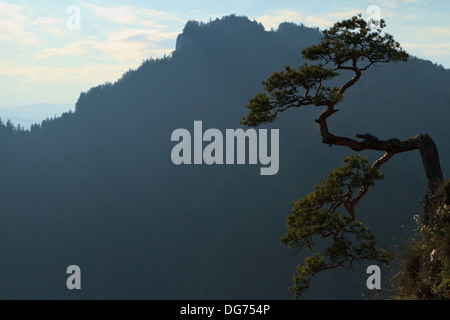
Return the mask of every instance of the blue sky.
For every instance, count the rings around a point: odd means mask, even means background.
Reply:
[[[378,6],[380,16],[387,22],[386,32],[391,33],[410,54],[426,59],[450,68],[450,0],[398,0],[360,1],[347,0],[336,1],[268,0],[248,1],[203,1],[117,1],[18,1],[0,0],[0,107],[48,103],[74,104],[82,91],[86,91],[91,87],[108,81],[113,82],[128,70],[137,68],[144,59],[161,57],[174,50],[176,38],[188,20],[207,21],[230,14],[243,15],[262,23],[267,30],[276,29],[279,23],[286,21],[325,28],[340,20],[361,12],[366,19],[372,14],[366,10],[372,5]],[[79,8],[79,15],[68,9],[72,6]]]

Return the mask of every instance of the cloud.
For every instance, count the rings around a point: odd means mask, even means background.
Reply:
[[[438,61],[448,61],[450,54],[450,31],[450,27],[424,26],[416,25],[418,26],[408,26],[401,28],[407,32],[403,37],[403,41],[400,41],[402,46],[413,55],[428,59],[434,59]],[[448,69],[448,64],[446,66]]]
[[[402,43],[402,45],[406,50],[410,51],[419,52],[415,55],[421,55],[421,57],[437,57],[435,56],[444,57],[448,57],[450,50],[450,42],[440,42],[438,43],[421,44],[415,43]]]
[[[418,27],[418,32],[419,32],[424,36],[429,38],[431,34],[434,37],[449,39],[450,39],[450,27],[435,27],[429,26],[431,27]]]
[[[328,13],[327,16],[336,20],[348,19],[358,14],[363,14],[367,11],[365,10],[363,10],[354,8],[350,8],[343,11]]]
[[[429,42],[430,39],[450,39],[450,27],[432,26],[425,26],[420,25],[416,26],[404,26],[402,29],[406,31],[412,38],[421,42]]]
[[[176,20],[178,16],[150,9],[139,9],[129,6],[106,8],[91,5],[83,10],[91,9],[95,15],[114,22],[100,32],[91,29],[84,32],[68,32],[63,10],[61,16],[44,14],[37,7],[33,9],[6,3],[0,0],[0,41],[6,40],[10,44],[4,44],[0,61],[0,80],[9,83],[7,91],[28,88],[45,88],[54,85],[65,87],[87,88],[120,78],[122,74],[132,68],[137,68],[145,58],[157,58],[171,53],[179,30],[174,31],[174,27],[165,23],[168,19]]]
[[[276,15],[267,15],[261,16],[255,19],[259,22],[262,23],[266,30],[273,28],[275,29],[278,28],[279,24],[285,22],[293,22],[300,23],[302,19],[301,14],[295,11],[283,10],[281,10],[276,13]]]
[[[138,9],[138,8],[128,5],[124,6],[106,7],[101,7],[87,3],[82,4],[91,9],[94,14],[102,18],[113,22],[119,24],[140,25],[148,27],[156,27],[154,26],[165,27],[162,25],[154,24],[156,23],[148,18],[156,18],[162,20],[177,20],[184,21],[177,15],[173,14],[163,11],[159,11],[151,9],[143,8]]]
[[[120,42],[124,41],[129,42],[131,38],[141,39],[138,41],[149,41],[156,42],[161,41],[167,39],[175,39],[179,32],[163,32],[155,30],[143,29],[125,29],[127,30],[111,33],[108,38],[108,41],[115,42]]]
[[[407,14],[406,16],[405,14],[402,18],[406,20],[415,20],[417,19],[417,15],[415,14]]]
[[[0,15],[8,17],[19,22],[30,20],[29,15],[31,15],[33,11],[29,8],[14,4],[7,3],[2,1],[0,1]]]
[[[7,61],[0,61],[0,75],[2,76],[6,75],[15,78],[19,78],[24,79],[20,82],[24,85],[40,85],[46,83],[58,83],[65,82],[70,83],[85,84],[92,86],[119,78],[123,73],[130,69],[128,64],[122,64],[106,65],[102,63],[91,63],[73,67],[67,66],[43,66],[29,65]]]
[[[62,56],[73,55],[79,55],[88,53],[92,47],[93,48],[99,47],[103,44],[101,42],[91,41],[79,41],[68,44],[62,47],[56,48],[45,48],[42,53],[36,54],[35,59],[42,59],[52,57],[56,55]]]
[[[30,16],[31,16],[33,11],[30,9],[22,6],[6,3],[0,0],[0,31],[3,35],[2,39],[5,39],[4,33],[8,32],[15,35],[24,33],[23,24],[31,20]]]
[[[64,24],[64,20],[60,18],[50,17],[39,17],[33,20],[32,20],[31,24],[34,25],[42,26],[42,25],[46,26],[53,25],[60,25]]]
[[[65,25],[65,21],[61,18],[41,16],[37,17],[34,11],[30,8],[25,7],[0,1],[0,39],[11,42],[31,43],[35,43],[36,35],[41,33],[62,36]]]
[[[304,19],[305,23],[304,24],[311,27],[318,27],[322,29],[330,27],[334,24],[334,20],[330,20],[330,19],[318,16],[314,16],[310,15]]]
[[[135,65],[143,61],[142,60],[151,56],[158,57],[171,52],[172,50],[161,48],[156,51],[156,43],[168,40],[174,40],[179,32],[162,32],[158,30],[144,29],[125,29],[127,30],[111,32],[104,40],[86,40],[78,41],[59,47],[49,48],[45,48],[40,52],[35,55],[35,59],[45,59],[57,56],[78,56],[79,59],[89,60],[95,57],[96,60],[104,60],[106,59],[113,60],[119,63],[127,63]]]
[[[309,15],[303,16],[300,12],[287,10],[282,10],[277,12],[273,15],[265,15],[255,19],[261,23],[265,26],[266,30],[272,28],[276,29],[280,23],[285,22],[293,22],[298,24],[302,23],[310,27],[318,27],[322,29],[332,26],[338,17],[343,17],[348,18],[354,15],[355,10],[351,10],[344,12],[337,12],[330,14],[313,15]]]
[[[405,5],[414,4],[419,4],[420,0],[375,0],[373,4],[378,5],[382,8],[380,9],[386,8],[395,9],[401,7],[405,7]]]
[[[50,47],[43,48],[38,52],[34,54],[35,59],[39,60],[60,57],[72,57],[81,60],[113,60],[120,64],[127,63],[134,65],[151,56],[160,57],[162,52],[166,55],[172,51],[164,48],[171,41],[173,46],[179,30],[174,31],[174,26],[167,25],[163,20],[174,19],[178,19],[176,15],[162,11],[158,11],[151,9],[139,8],[129,5],[107,7],[103,7],[87,3],[81,4],[93,13],[97,17],[112,22],[107,28],[103,28],[101,33],[92,33],[89,37],[69,43],[58,43],[59,47],[54,44]],[[158,42],[160,49],[155,50]],[[161,45],[162,41],[167,43]]]
[[[136,9],[130,6],[106,7],[99,7],[88,3],[84,3],[84,5],[92,10],[94,14],[102,18],[121,24],[131,24],[136,22],[137,18],[137,14]]]
[[[392,0],[377,0],[376,3],[373,4],[378,5],[382,8],[381,9],[385,8],[389,8],[393,9],[398,7],[398,1]]]

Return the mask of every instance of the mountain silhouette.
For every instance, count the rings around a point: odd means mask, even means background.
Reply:
[[[31,125],[39,123],[45,119],[50,119],[61,115],[62,113],[67,112],[74,108],[69,104],[43,103],[40,104],[26,105],[10,107],[4,107],[0,108],[0,116],[2,120],[7,122],[9,120],[17,127],[22,127],[25,129],[30,129]]]
[[[247,112],[245,106],[251,97],[263,90],[261,81],[287,65],[302,66],[301,49],[318,42],[321,30],[283,22],[276,31],[265,31],[262,25],[245,17],[231,15],[206,23],[189,21],[177,40],[176,48],[169,58],[145,60],[137,70],[130,70],[115,82],[100,85],[80,94],[75,110],[33,126],[28,130],[18,130],[10,123],[0,125],[0,299],[292,299],[288,289],[296,265],[303,262],[304,255],[293,256],[278,240],[285,231],[285,216],[290,213],[290,203],[305,195],[349,154],[349,150],[321,144],[318,127],[314,122],[321,110],[313,107],[282,114],[276,123],[261,127],[280,129],[280,169],[275,176],[261,176],[257,165],[174,165],[170,157],[173,146],[171,135],[175,129],[184,128],[192,132],[194,121],[202,120],[204,128],[231,129],[243,128],[239,122]],[[445,177],[449,174],[449,161],[450,71],[429,61],[414,58],[406,63],[381,64],[367,71],[345,98],[330,125],[333,132],[342,135],[370,132],[381,139],[406,138],[427,131],[438,145]],[[386,178],[375,186],[357,208],[357,216],[376,233],[379,246],[391,249],[393,236],[403,240],[413,228],[412,216],[421,210],[419,202],[426,192],[426,182],[418,151],[395,156],[383,169]],[[359,299],[362,294],[371,295],[365,284],[367,263],[356,266],[353,271],[337,270],[323,273],[314,279],[305,299]],[[81,270],[81,290],[71,291],[66,288],[66,267],[77,264]],[[383,271],[383,281],[396,270],[394,266]],[[366,152],[373,159],[378,154]]]

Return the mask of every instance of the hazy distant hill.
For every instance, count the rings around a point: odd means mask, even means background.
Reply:
[[[48,118],[52,118],[61,116],[64,113],[70,110],[74,110],[74,106],[69,104],[56,104],[43,103],[39,104],[27,105],[22,106],[6,107],[0,108],[0,117],[4,123],[9,119],[15,126],[19,125],[25,129],[29,129],[32,124],[39,124],[44,120]]]
[[[173,165],[170,156],[174,143],[169,140],[174,129],[185,128],[192,132],[194,120],[202,120],[205,128],[238,129],[248,99],[261,90],[261,81],[287,65],[297,66],[303,63],[300,57],[301,49],[318,41],[320,34],[318,30],[288,23],[282,24],[276,32],[266,32],[260,24],[241,17],[230,16],[207,23],[188,22],[171,57],[146,61],[136,70],[128,72],[116,83],[101,85],[81,94],[74,112],[32,127],[30,132],[18,131],[7,125],[0,128],[0,298],[45,298],[244,299],[292,299],[287,289],[296,265],[302,261],[302,256],[292,256],[277,240],[285,231],[285,217],[290,211],[289,203],[304,195],[349,153],[346,149],[322,145],[314,120],[321,110],[311,108],[283,114],[274,125],[263,127],[280,129],[280,171],[274,176],[259,176],[259,165]],[[372,133],[382,138],[403,138],[427,131],[438,144],[445,176],[449,174],[450,71],[424,60],[412,59],[409,63],[381,65],[367,72],[348,94],[329,126],[338,134]],[[418,152],[396,156],[384,169],[386,178],[370,191],[357,209],[358,217],[373,229],[381,245],[389,248],[394,236],[404,237],[426,189],[425,179]],[[306,298],[360,298],[361,294],[370,295],[365,285],[367,264],[352,271],[330,271],[316,278]],[[82,269],[82,290],[75,292],[67,290],[65,269],[73,263]],[[384,280],[391,270],[382,270]]]

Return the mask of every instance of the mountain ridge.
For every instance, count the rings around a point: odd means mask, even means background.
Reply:
[[[280,170],[276,176],[260,177],[258,167],[233,165],[175,166],[169,158],[174,144],[170,139],[171,133],[178,128],[192,129],[194,120],[202,120],[205,128],[229,129],[243,127],[238,123],[247,111],[245,106],[249,98],[262,90],[261,81],[288,65],[302,65],[301,48],[314,43],[317,30],[285,24],[275,32],[261,30],[259,25],[233,17],[204,25],[191,23],[188,30],[194,29],[191,41],[182,35],[179,46],[170,57],[145,61],[137,70],[130,70],[114,83],[106,83],[80,94],[74,111],[32,127],[30,131],[18,131],[4,125],[0,126],[0,146],[4,151],[0,160],[0,251],[4,258],[0,263],[1,298],[172,299],[290,299],[288,288],[296,265],[302,262],[302,256],[293,256],[277,241],[285,227],[285,217],[290,211],[289,203],[310,192],[313,186],[349,154],[348,150],[322,145],[314,120],[321,109],[309,108],[282,114],[276,123],[263,127],[280,129]],[[408,63],[382,65],[367,72],[347,95],[330,127],[340,133],[353,135],[364,129],[379,136],[404,138],[422,132],[429,132],[438,145],[444,170],[447,176],[450,153],[446,145],[450,135],[443,120],[450,115],[448,85],[450,81],[450,71],[419,59],[413,59]],[[426,189],[419,154],[397,155],[384,170],[386,178],[374,187],[357,209],[357,213],[373,230],[382,246],[390,246],[392,237],[403,233],[401,225],[412,226],[401,215],[413,216]],[[360,265],[354,272],[334,271],[317,278],[305,299],[358,299],[362,293],[370,294],[365,285],[365,265]],[[72,264],[80,265],[87,289],[74,294],[65,288],[65,268]],[[252,28],[250,32],[239,31],[241,22]],[[435,103],[427,105],[430,95],[435,97]]]

